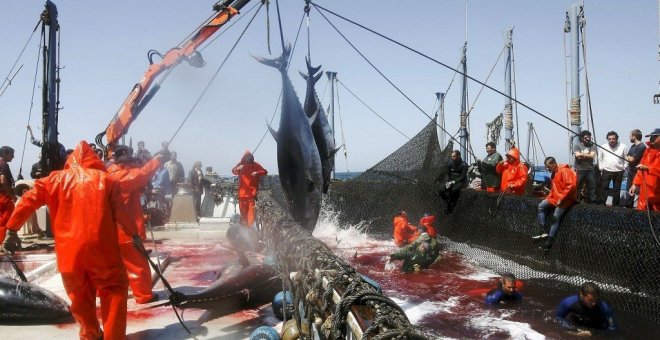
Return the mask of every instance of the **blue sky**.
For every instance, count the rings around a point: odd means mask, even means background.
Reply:
[[[59,1],[61,33],[61,84],[60,141],[69,148],[81,139],[91,140],[105,128],[132,87],[147,69],[147,50],[168,51],[212,14],[213,1]],[[597,136],[601,142],[606,132],[615,129],[627,143],[628,132],[635,127],[647,132],[658,126],[660,105],[652,105],[652,95],[659,92],[660,66],[658,59],[658,4],[656,0],[614,1],[585,1],[587,62]],[[266,119],[272,117],[281,87],[279,72],[256,62],[250,55],[267,56],[265,13],[263,8],[207,93],[171,145],[187,170],[196,159],[226,175],[246,149],[254,149],[264,132]],[[564,35],[563,30],[565,11],[575,1],[475,0],[468,1],[468,74],[484,81],[503,47],[503,29],[514,25],[514,48],[518,100],[565,124],[566,118]],[[321,5],[421,51],[450,66],[458,65],[461,47],[465,40],[465,0],[417,1],[413,5],[395,1],[316,0]],[[311,51],[313,63],[337,72],[340,80],[378,113],[410,137],[427,124],[427,118],[401,96],[351,49],[316,10],[310,11]],[[152,151],[171,137],[221,63],[249,18],[244,19],[202,52],[208,65],[197,70],[184,63],[177,68],[128,132],[134,143],[142,139]],[[433,114],[436,92],[446,90],[454,73],[329,15],[330,19],[377,67],[429,114]],[[338,153],[337,171],[363,171],[406,143],[406,139],[388,126],[340,87],[339,102],[349,159]],[[11,167],[17,176],[36,65],[38,39],[32,40],[19,64],[25,65],[0,99],[1,144],[14,146],[18,154]],[[5,76],[27,40],[43,8],[44,1],[4,0],[0,5],[0,76]],[[567,161],[567,132],[520,106],[519,111],[521,148],[526,151],[526,122],[534,123],[546,153]],[[484,154],[485,124],[502,111],[505,98],[485,88],[471,113],[472,141],[476,154]],[[292,42],[303,14],[304,0],[280,1],[285,40]],[[305,84],[296,71],[304,69],[307,33],[304,25],[299,44],[294,53],[290,73],[300,100],[304,100]],[[453,83],[446,100],[447,127],[452,133],[458,129],[459,83]],[[256,159],[273,173],[277,172],[275,141],[268,135],[256,153]],[[274,2],[270,9],[272,57],[282,53]],[[502,89],[504,63],[500,60],[487,84]],[[23,173],[37,158],[38,148],[27,145]],[[31,121],[33,127],[39,126],[40,95],[37,91]],[[325,77],[317,84],[317,92],[328,102],[327,81]],[[469,82],[471,103],[482,86]],[[337,141],[341,144],[341,130],[337,119]],[[279,108],[273,125],[278,126]],[[259,2],[254,0],[242,12]]]

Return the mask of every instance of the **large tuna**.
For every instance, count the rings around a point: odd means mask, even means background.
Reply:
[[[307,84],[306,96],[304,104],[304,111],[308,117],[312,117],[317,116],[312,126],[312,131],[317,148],[321,159],[323,182],[323,193],[328,193],[331,175],[334,167],[334,158],[337,151],[333,132],[321,103],[315,90],[315,84],[321,77],[323,73],[315,74],[320,70],[321,66],[315,68],[311,66],[310,60],[306,57],[306,62],[308,73],[306,74],[300,72],[301,76],[306,80]]]
[[[12,261],[13,266],[21,280],[19,281],[9,277],[0,277],[0,321],[24,322],[39,321],[55,321],[70,316],[69,307],[67,303],[61,298],[53,293],[27,281],[24,275]]]
[[[287,60],[290,50],[290,46],[285,49],[280,57],[272,60],[257,58],[259,62],[277,69],[281,72],[283,86],[281,112],[279,129],[276,133],[269,125],[270,131],[277,143],[277,153],[279,177],[292,217],[310,232],[315,228],[321,205],[321,192],[323,184],[321,162],[318,150],[310,126],[316,116],[308,118],[304,112],[287,73]]]

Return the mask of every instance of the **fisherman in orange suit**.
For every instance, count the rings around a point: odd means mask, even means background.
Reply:
[[[426,231],[431,238],[436,238],[437,234],[437,232],[434,223],[435,225],[436,218],[435,216],[428,213],[424,213],[423,217],[421,218],[419,222],[420,226],[424,226],[426,229]]]
[[[117,235],[117,221],[123,226],[124,232],[137,238],[137,227],[129,215],[122,213],[125,209],[121,195],[119,183],[106,173],[104,163],[85,141],[81,141],[67,160],[64,169],[60,171],[54,171],[48,176],[35,181],[34,188],[24,194],[6,226],[9,230],[19,230],[22,225],[40,206],[48,205],[54,237],[58,269],[61,274],[65,289],[71,301],[71,313],[81,327],[79,334],[80,339],[124,339],[126,330],[127,300],[128,279],[119,249]],[[103,332],[96,316],[96,292],[100,295]]]
[[[557,164],[555,157],[547,157],[544,162],[546,168],[552,175],[552,179],[551,190],[547,197],[538,205],[537,214],[539,233],[531,238],[536,241],[548,238],[540,248],[547,251],[551,248],[559,228],[562,219],[568,208],[576,202],[577,198],[577,173],[566,164]],[[553,215],[555,219],[548,234],[545,231],[545,227],[546,215],[552,210],[554,210]]]
[[[645,137],[649,137],[649,141],[640,162],[637,166],[637,172],[629,192],[633,196],[639,189],[639,198],[637,208],[639,210],[647,210],[647,208],[651,211],[660,211],[660,184],[658,180],[660,177],[660,128],[656,128],[652,133]]]
[[[505,192],[509,192],[520,196],[524,195],[526,184],[528,180],[528,168],[520,160],[520,152],[516,147],[512,147],[510,151],[506,155],[506,161],[499,162],[496,167],[497,174],[501,174],[501,191]]]
[[[402,247],[407,245],[411,243],[416,239],[419,234],[419,232],[417,228],[409,223],[408,220],[407,213],[404,211],[400,211],[394,218],[393,223],[394,229],[393,233],[393,237],[395,242],[398,247]]]
[[[241,223],[247,226],[251,226],[255,219],[254,209],[260,178],[268,174],[268,173],[259,163],[255,162],[253,154],[248,150],[246,150],[239,163],[232,169],[232,173],[239,177],[239,192],[238,196],[241,219]]]
[[[137,233],[142,240],[146,240],[146,232],[143,211],[140,200],[144,188],[164,160],[165,156],[159,153],[145,164],[141,166],[141,160],[131,157],[132,152],[128,146],[118,146],[114,151],[115,163],[108,167],[108,173],[119,182],[122,198],[126,204],[125,213],[137,226]],[[130,287],[137,304],[149,303],[153,300],[151,271],[147,259],[133,246],[131,238],[119,229],[118,234],[119,245],[123,261],[127,271]]]

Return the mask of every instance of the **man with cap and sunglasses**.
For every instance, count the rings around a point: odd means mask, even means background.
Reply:
[[[640,162],[637,166],[637,172],[629,192],[632,195],[639,191],[638,210],[647,210],[656,211],[660,211],[660,183],[657,182],[660,175],[660,137],[660,128],[656,128],[653,132],[645,136],[650,138],[647,143],[647,147],[642,157]]]

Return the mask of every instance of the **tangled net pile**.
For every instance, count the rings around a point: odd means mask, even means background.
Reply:
[[[293,315],[299,329],[304,338],[311,338],[310,330],[314,327],[328,339],[342,339],[347,332],[347,315],[350,310],[359,319],[366,321],[361,326],[366,328],[363,333],[362,339],[427,339],[422,335],[417,333],[402,309],[390,299],[379,293],[369,284],[348,264],[339,258],[323,243],[315,238],[307,231],[300,227],[270,193],[264,192],[260,197],[257,206],[264,239],[268,242],[269,249],[273,250],[276,255],[280,271],[293,294]],[[338,303],[333,303],[333,289],[342,295]]]
[[[335,211],[339,211],[339,222],[343,225],[362,223],[372,235],[391,238],[393,216],[397,210],[406,210],[412,221],[426,211],[439,216],[439,232],[444,238],[447,249],[459,252],[476,262],[499,273],[512,272],[518,277],[537,282],[541,285],[575,292],[582,283],[594,280],[604,291],[605,299],[619,310],[625,310],[647,320],[660,321],[660,246],[656,242],[652,234],[660,235],[660,214],[652,212],[649,220],[647,213],[629,209],[580,204],[571,208],[564,218],[552,249],[546,253],[539,250],[530,237],[537,231],[536,212],[540,198],[492,194],[468,189],[462,191],[458,205],[451,215],[446,216],[444,203],[438,196],[439,184],[433,181],[442,175],[442,164],[447,162],[451,145],[440,152],[433,122],[400,149],[357,178],[332,184],[328,202]]]

